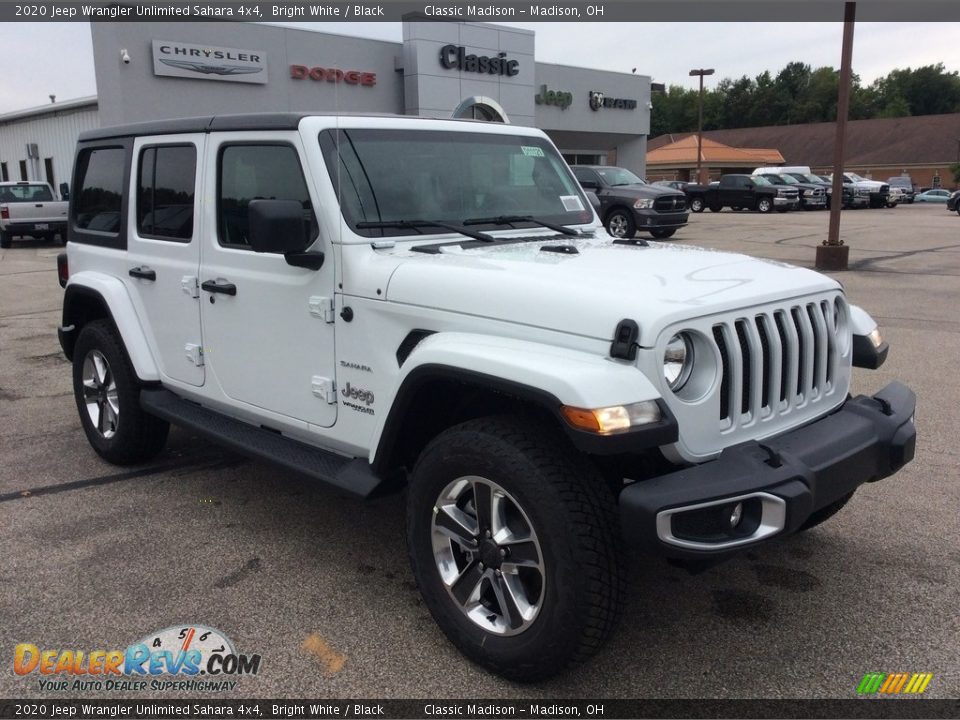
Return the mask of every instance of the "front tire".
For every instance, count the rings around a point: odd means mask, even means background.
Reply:
[[[703,198],[695,197],[690,200],[690,208],[692,212],[696,213],[700,213],[704,211],[705,206]]]
[[[768,198],[760,198],[757,202],[757,208],[758,212],[763,213],[769,213],[773,209],[773,205],[772,201]]]
[[[75,399],[83,428],[92,447],[104,459],[118,465],[136,464],[150,459],[161,451],[165,443],[169,429],[168,423],[144,412],[139,403],[140,385],[124,348],[111,322],[107,320],[96,320],[85,325],[77,338],[73,359],[73,379]]]
[[[633,238],[636,233],[636,225],[632,214],[628,211],[621,209],[617,209],[612,211],[608,216],[606,222],[606,227],[608,234],[616,238]]]
[[[673,236],[676,232],[677,228],[655,228],[650,230],[651,236],[656,239],[667,239]]]
[[[414,574],[427,607],[447,637],[471,660],[508,679],[524,682],[542,680],[595,653],[611,634],[619,617],[623,592],[617,513],[611,492],[597,471],[571,450],[560,436],[511,416],[472,420],[444,431],[425,448],[412,472],[407,505],[407,546]]]

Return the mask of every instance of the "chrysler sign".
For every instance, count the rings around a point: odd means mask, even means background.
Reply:
[[[266,84],[268,79],[266,54],[262,51],[192,44],[168,41],[154,40],[152,45],[154,74],[162,76],[260,84]]]

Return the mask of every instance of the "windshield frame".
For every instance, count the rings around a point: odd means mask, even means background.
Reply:
[[[519,132],[511,133],[409,127],[350,126],[321,128],[317,137],[322,158],[336,198],[338,218],[359,238],[422,239],[426,236],[452,234],[443,224],[460,225],[466,218],[508,215],[526,215],[559,225],[578,227],[596,223],[592,205],[567,164],[548,138]],[[463,204],[467,191],[481,189],[484,183],[481,175],[464,173],[450,192],[461,200],[435,213],[428,211],[419,203],[409,208],[409,212],[395,212],[382,208],[382,193],[398,186],[409,188],[416,179],[442,182],[452,177],[449,167],[434,173],[428,163],[421,165],[419,178],[406,173],[406,166],[390,168],[396,172],[388,176],[367,170],[373,158],[388,156],[370,153],[378,141],[384,145],[424,143],[423,149],[448,149],[452,143],[461,142],[472,149],[486,144],[499,149],[489,156],[493,165],[509,164],[508,177],[494,178],[512,180],[514,184],[495,185],[495,190],[511,198],[525,189],[529,197],[539,192],[553,207],[553,213],[531,203],[510,209],[504,208],[486,212]],[[511,231],[545,228],[535,222],[519,221],[509,226],[502,224],[476,225],[477,229]],[[533,184],[516,182],[524,178],[524,171],[514,172],[515,165],[525,168],[524,163],[513,158],[533,158]],[[457,158],[457,167],[467,167],[472,159],[486,156],[475,152],[464,159]],[[559,193],[555,196],[545,192],[537,180],[538,174]],[[580,208],[558,211],[557,200],[565,207],[577,204],[564,198],[577,198]],[[415,221],[429,222],[413,231],[410,224],[398,221]],[[426,197],[425,193],[407,190],[412,198]],[[375,224],[388,225],[395,221],[399,223],[396,227],[371,227]],[[365,205],[362,199],[364,192],[372,202]],[[403,181],[390,186],[390,179]]]
[[[647,185],[647,182],[628,169],[617,166],[593,166],[591,169],[601,178],[606,186],[611,187],[621,187],[633,185]],[[614,183],[610,182],[610,175],[628,176],[633,179],[628,182],[622,182]]]

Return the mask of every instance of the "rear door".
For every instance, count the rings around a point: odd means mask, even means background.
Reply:
[[[128,268],[124,278],[140,317],[146,318],[144,329],[164,380],[202,386],[205,380],[200,318],[198,278],[202,213],[196,212],[201,183],[200,163],[206,140],[203,134],[137,138],[134,144],[130,186],[130,215],[127,258]]]

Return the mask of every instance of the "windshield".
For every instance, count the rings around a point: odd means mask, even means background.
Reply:
[[[770,186],[774,184],[765,178],[758,176],[752,176],[753,183],[757,186]]]
[[[853,182],[864,182],[865,179],[858,175],[854,173],[846,173],[846,177],[847,177]]]
[[[590,206],[563,160],[547,140],[529,136],[465,132],[392,129],[345,129],[323,131],[318,139],[347,224],[358,234],[370,237],[413,234],[410,227],[358,227],[358,223],[373,223],[407,220],[441,221],[456,225],[475,217],[528,216],[559,224],[583,224],[591,221]],[[414,231],[419,235],[450,232],[441,226],[423,226]]]
[[[792,185],[796,185],[800,182],[795,178],[791,176],[786,174],[779,175],[785,184]]]
[[[808,182],[819,184],[825,182],[825,178],[823,178],[813,174],[802,174],[796,177],[802,179]]]
[[[0,187],[0,202],[24,202],[33,201],[40,202],[51,201],[54,199],[50,189],[47,185],[35,184],[19,184]]]
[[[608,185],[613,186],[631,185],[635,184],[642,185],[647,183],[645,181],[627,169],[615,167],[599,167],[594,169],[604,180]]]

